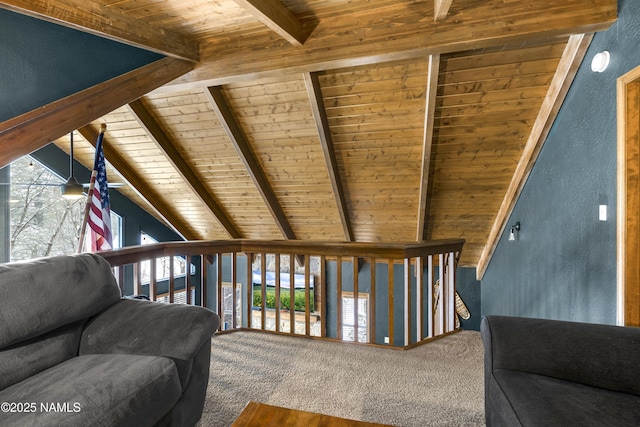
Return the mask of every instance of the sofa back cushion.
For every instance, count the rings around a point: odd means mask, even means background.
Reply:
[[[485,384],[491,384],[490,377],[495,370],[504,370],[524,372],[640,396],[640,365],[637,358],[640,353],[640,328],[543,319],[496,316],[487,316],[482,320],[481,330],[485,351]]]
[[[19,342],[25,341],[79,321],[87,319],[120,300],[120,291],[107,261],[94,254],[82,254],[71,256],[61,256],[0,265],[0,351]]]

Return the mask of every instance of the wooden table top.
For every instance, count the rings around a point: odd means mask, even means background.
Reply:
[[[388,425],[352,420],[331,416],[297,410],[263,404],[251,401],[232,425],[232,427],[276,427],[289,426],[293,427],[297,426],[312,427],[393,427]]]

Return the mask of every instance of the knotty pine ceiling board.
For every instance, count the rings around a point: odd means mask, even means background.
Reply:
[[[228,85],[224,86],[225,94],[239,124],[244,131],[256,157],[286,215],[297,238],[317,240],[345,240],[334,196],[305,85],[301,73]]]
[[[165,29],[170,33],[181,34],[202,42],[208,37],[213,37],[244,28],[248,25],[263,26],[257,22],[256,18],[232,0],[165,0],[161,1],[153,0],[133,0],[117,1],[109,0],[104,3],[109,7],[131,17]]]
[[[443,56],[441,60],[435,115],[435,127],[430,172],[430,194],[427,224],[427,234],[430,239],[461,237],[467,241],[460,261],[462,265],[476,265],[521,156],[524,147],[565,47],[566,41],[522,49],[463,53]]]
[[[107,124],[106,140],[111,143],[113,149],[133,168],[138,171],[145,185],[157,189],[157,197],[161,199],[162,203],[172,207],[174,211],[188,226],[193,234],[203,239],[212,238],[223,234],[218,223],[203,205],[164,153],[140,125],[129,109],[125,106],[105,116],[93,125],[98,128],[101,122]],[[151,213],[155,214],[146,202],[142,207]]]
[[[355,237],[359,241],[410,241],[415,240],[419,193],[425,107],[425,99],[428,65],[425,60],[346,69],[320,74],[319,78],[341,178],[344,183]]]
[[[153,94],[145,97],[145,101],[158,121],[162,122],[170,137],[183,158],[187,161],[227,214],[236,227],[245,238],[263,239],[280,239],[282,236],[243,163],[219,121],[209,102],[201,90],[186,93],[164,94]],[[222,228],[219,233],[211,239],[225,239],[229,236]]]
[[[105,0],[107,19],[124,15],[144,25],[123,36],[133,44],[153,26],[170,37],[200,43],[200,60],[193,70],[142,98],[148,109],[245,238],[279,239],[283,237],[251,178],[204,95],[207,85],[220,85],[299,239],[343,238],[339,217],[301,74],[311,72],[318,76],[350,219],[357,241],[416,240],[429,53],[441,53],[428,180],[426,226],[428,238],[466,238],[461,264],[475,267],[548,89],[569,34],[606,30],[616,19],[615,0],[574,0],[534,3],[528,0],[469,0],[453,2],[446,19],[434,23],[433,2],[406,0],[280,0],[306,28],[314,28],[302,47],[292,45],[233,0]],[[107,122],[107,142],[145,178],[142,189],[158,189],[165,204],[176,209],[170,216],[191,235],[215,239],[227,238],[226,233],[165,157],[125,106],[92,123],[94,129]],[[89,168],[93,160],[93,148],[77,137],[76,154]],[[120,189],[154,215],[153,209],[131,189]],[[54,21],[67,18],[51,13]]]

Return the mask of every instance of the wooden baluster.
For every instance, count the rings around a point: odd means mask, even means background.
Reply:
[[[157,289],[156,262],[156,258],[152,258],[150,261],[150,269],[149,276],[150,274],[149,289],[150,298],[153,302],[157,300]]]
[[[266,253],[260,253],[261,259],[260,263],[261,269],[261,328],[263,331],[267,329],[266,326],[266,301],[267,297],[266,292],[267,287],[266,280]]]
[[[120,289],[120,295],[124,295],[125,274],[125,270],[124,266],[118,266],[117,268],[116,266],[117,272],[116,276],[117,278],[117,282]]]
[[[404,261],[404,345],[407,346],[410,344],[411,318],[410,314],[411,310],[411,288],[410,284],[411,266],[411,262],[409,258],[405,258]]]
[[[169,257],[169,301],[170,303],[174,303],[175,285],[174,262],[174,256],[172,255],[170,256]]]
[[[202,279],[201,288],[201,307],[208,307],[207,297],[208,287],[208,276],[207,272],[208,256],[203,253],[201,264],[201,275]]]
[[[310,322],[311,322],[310,313],[310,257],[307,253],[305,256],[305,319],[305,335],[310,337],[311,333]]]
[[[231,268],[232,282],[231,286],[232,298],[232,329],[238,328],[237,315],[238,317],[237,308],[237,256],[237,252],[231,252]]]
[[[326,256],[321,256],[320,261],[320,288],[321,290],[319,298],[316,298],[316,300],[320,305],[321,337],[326,338],[326,330],[327,326],[326,317],[326,300],[327,296],[326,277]],[[315,289],[317,292],[318,284],[316,284]]]
[[[422,330],[424,318],[422,309],[423,303],[423,293],[422,295],[423,287],[423,261],[421,257],[416,257],[415,261],[416,281],[416,338],[417,342],[423,341]]]
[[[296,258],[294,254],[290,254],[290,287],[289,291],[290,297],[290,334],[296,334],[295,325],[295,268]]]
[[[455,315],[456,317],[455,296],[456,292],[455,287],[455,277],[456,273],[455,270],[454,261],[455,261],[453,252],[450,252],[448,256],[448,272],[447,276],[448,282],[447,288],[448,294],[448,308],[447,306],[449,324],[448,331],[453,331],[455,328]]]
[[[191,268],[190,270],[191,264],[191,257],[192,256],[188,255],[185,257],[186,261],[185,284],[186,300],[186,304],[188,305],[192,305],[191,290],[192,285]]]
[[[376,337],[376,331],[375,324],[376,320],[375,316],[376,308],[376,262],[375,258],[370,258],[370,294],[368,310],[369,330],[369,343],[375,343]]]
[[[391,346],[394,346],[394,327],[395,329],[394,320],[394,264],[392,259],[388,259],[388,332],[389,342]]]
[[[253,254],[249,253],[246,253],[247,259],[247,285],[246,294],[247,302],[246,300],[247,318],[247,327],[252,329],[253,325],[253,289],[252,270]]]
[[[223,300],[223,279],[222,275],[223,267],[223,262],[224,254],[218,253],[216,256],[216,295],[217,295],[216,299],[217,313],[220,317],[222,330],[224,330],[224,323]]]
[[[337,316],[337,339],[342,340],[343,338],[343,324],[342,320],[343,312],[342,302],[343,298],[342,293],[342,257],[338,255],[337,260],[336,268],[337,274],[337,278],[336,282],[337,286],[337,304],[336,308]]]
[[[359,265],[358,267],[359,259],[354,256],[353,259],[353,291],[354,299],[353,297],[354,305],[354,313],[353,311],[354,319],[354,342],[358,342],[359,340],[359,292],[358,274],[359,270]]]
[[[446,302],[444,298],[444,288],[445,284],[444,275],[444,254],[438,254],[439,262],[439,279],[440,283],[438,289],[438,335],[443,334],[445,330],[445,310],[444,306]]]
[[[141,271],[140,262],[137,262],[133,264],[134,272],[134,279],[133,294],[135,295],[139,295],[142,293],[141,282]]]
[[[428,325],[427,338],[432,338],[434,334],[434,298],[433,294],[434,290],[433,259],[433,255],[428,255],[427,262],[427,295],[426,297],[427,303]]]
[[[280,264],[280,254],[276,253],[275,256],[275,308],[275,331],[279,333],[281,329],[280,326],[281,318],[280,314],[281,306],[280,308],[281,303],[280,299],[281,295],[280,283],[281,279]]]

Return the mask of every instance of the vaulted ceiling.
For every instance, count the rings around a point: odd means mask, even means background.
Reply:
[[[110,180],[128,184],[119,190],[188,239],[222,239],[233,238],[395,242],[452,238],[466,238],[460,265],[477,267],[481,276],[594,33],[609,27],[617,17],[617,0],[528,1],[520,0],[56,0],[44,1],[14,0],[0,6],[163,54],[167,58],[0,125],[0,163],[5,164],[52,141],[68,152],[68,132],[78,128],[75,157],[91,168],[94,142],[101,126],[106,124],[105,144]]]

